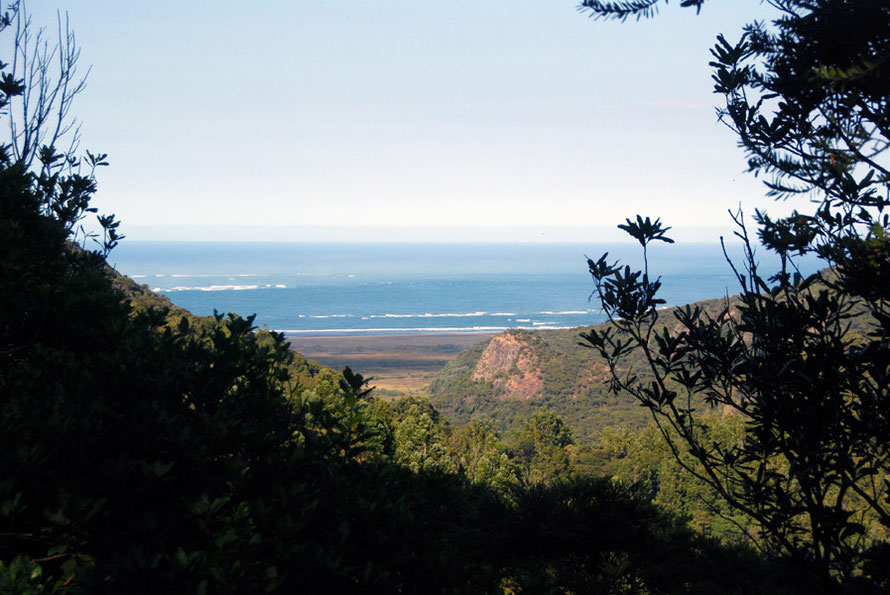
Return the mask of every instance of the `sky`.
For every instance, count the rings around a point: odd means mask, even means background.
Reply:
[[[619,239],[615,226],[636,214],[662,218],[682,240],[711,241],[730,228],[728,209],[789,211],[765,198],[761,183],[745,172],[745,159],[731,131],[717,121],[708,59],[717,32],[735,40],[744,23],[770,14],[757,0],[710,1],[699,15],[672,2],[654,20],[621,23],[590,20],[572,0],[376,0],[153,1],[149,2],[32,0],[27,4],[34,23],[55,26],[57,12],[67,15],[81,47],[81,68],[91,67],[87,86],[72,109],[82,124],[83,147],[109,154],[110,167],[101,169],[95,207],[118,215],[124,234],[136,240],[293,241],[583,241]]]

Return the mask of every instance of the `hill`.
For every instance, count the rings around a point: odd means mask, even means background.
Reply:
[[[638,428],[645,427],[651,419],[649,411],[627,396],[611,394],[609,384],[610,374],[605,362],[594,350],[581,345],[579,335],[591,327],[579,327],[570,329],[532,331],[512,329],[494,336],[462,352],[439,372],[430,385],[431,402],[454,424],[463,425],[474,419],[489,419],[505,431],[517,416],[527,416],[543,405],[551,408],[569,424],[580,443],[593,443],[605,427],[616,425]],[[712,315],[718,314],[727,304],[725,297],[692,304]],[[642,361],[629,358],[622,372],[633,371],[641,376],[646,374]],[[674,307],[660,311],[660,324],[674,325]]]
[[[181,319],[186,318],[191,329],[211,329],[215,323],[214,316],[197,316],[186,309],[176,305],[167,297],[152,291],[147,285],[140,284],[110,267],[106,267],[106,272],[110,277],[113,287],[123,294],[123,298],[129,301],[135,313],[143,312],[150,309],[160,310],[166,312],[166,326],[178,325]],[[308,359],[300,353],[292,349],[293,360],[289,367],[292,378],[303,386],[310,389],[314,388],[317,379],[322,372],[326,371],[339,378],[340,373],[315,361]],[[269,331],[264,329],[260,329],[256,332],[261,336]]]

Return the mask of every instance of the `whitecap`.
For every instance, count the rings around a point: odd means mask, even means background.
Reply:
[[[399,314],[389,313],[381,315],[371,315],[370,317],[375,319],[384,318],[450,318],[473,317],[477,317],[486,316],[486,312],[478,311],[480,312],[466,313],[434,313],[412,314]]]
[[[152,291],[165,293],[187,291],[200,291],[205,292],[228,291],[235,291],[254,290],[259,289],[259,285],[246,285],[226,284],[224,285],[190,286],[177,286],[165,288],[158,287],[152,288]]]
[[[501,332],[507,330],[507,327],[495,326],[472,326],[470,327],[420,327],[398,328],[355,328],[333,329],[288,329],[276,331],[288,334],[328,334],[333,333],[356,334],[379,334],[432,333],[467,333],[490,332]]]
[[[429,333],[433,334],[440,333],[466,334],[479,333],[496,333],[505,331],[511,327],[497,326],[471,326],[469,327],[418,327],[396,328],[342,328],[320,329],[278,329],[277,332],[293,335],[336,334],[406,334]],[[533,327],[512,327],[526,330],[556,330],[574,328],[570,326],[537,326]]]

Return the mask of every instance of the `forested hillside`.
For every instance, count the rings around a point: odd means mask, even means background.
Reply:
[[[166,307],[134,309],[129,298],[116,288],[102,254],[73,246],[67,220],[49,216],[66,199],[59,186],[7,159],[0,161],[0,254],[3,343],[0,405],[0,592],[29,592],[511,592],[633,590],[681,591],[788,590],[786,572],[740,546],[728,547],[698,535],[639,495],[606,480],[559,474],[571,437],[550,414],[533,417],[518,441],[520,469],[500,455],[497,436],[479,425],[449,439],[434,409],[421,401],[404,400],[387,407],[373,399],[360,376],[321,370],[312,390],[295,381],[290,368],[293,356],[280,334],[256,332],[249,318],[219,315],[194,324],[184,315],[173,325]],[[85,183],[72,217],[82,215],[93,186]]]
[[[167,297],[153,291],[146,285],[138,283],[110,267],[106,266],[106,273],[109,277],[113,288],[120,292],[124,301],[128,303],[134,316],[154,311],[165,312],[164,326],[172,329],[179,326],[184,318],[188,322],[189,328],[196,332],[200,330],[205,332],[210,330],[219,322],[212,316],[197,316],[187,310],[176,305]],[[328,378],[339,377],[337,372],[314,361],[308,360],[300,353],[292,350],[292,360],[287,364],[293,382],[305,388],[311,389],[315,387],[320,375]],[[256,334],[263,340],[271,342],[272,336],[269,330],[259,329]]]
[[[360,375],[324,369],[296,360],[281,334],[256,330],[252,318],[231,314],[197,318],[111,272],[104,259],[122,239],[113,216],[99,216],[101,236],[87,236],[79,223],[96,212],[90,205],[104,155],[57,154],[52,134],[45,145],[0,145],[0,514],[0,593],[215,593],[524,592],[789,590],[787,571],[742,546],[726,546],[697,534],[638,494],[606,479],[582,478],[567,472],[572,436],[556,416],[543,410],[523,424],[509,453],[492,429],[478,423],[455,433],[427,402],[410,398],[387,404],[376,401]],[[0,85],[0,107],[7,116],[29,84],[47,84],[45,79],[18,81],[5,74]],[[9,27],[17,15],[7,13],[0,27]]]
[[[473,419],[488,419],[504,431],[519,417],[526,417],[542,406],[553,410],[565,420],[580,443],[591,444],[597,441],[604,428],[615,426],[630,428],[644,428],[651,420],[650,412],[628,396],[613,394],[607,362],[594,350],[582,344],[580,335],[590,327],[572,329],[528,331],[512,330],[499,334],[463,352],[443,368],[430,385],[431,402],[455,423],[461,426]],[[699,302],[693,305],[713,315],[733,306],[734,301],[721,298]],[[622,362],[620,373],[634,372],[646,376],[645,359],[639,357]],[[659,311],[660,324],[671,328],[677,324],[673,308]],[[595,328],[606,328],[607,322]]]
[[[59,32],[59,54],[33,51],[34,37],[16,35],[15,50],[38,61],[23,74],[18,60],[0,65],[0,119],[20,117],[0,150],[0,593],[878,593],[890,590],[890,479],[888,395],[890,372],[890,218],[885,213],[890,174],[880,160],[889,142],[890,6],[877,0],[776,1],[785,16],[771,25],[752,24],[736,46],[720,37],[713,53],[717,89],[729,99],[724,116],[749,153],[751,170],[775,174],[771,192],[823,194],[818,213],[775,221],[758,212],[761,241],[782,256],[782,270],[767,279],[758,274],[750,240],[738,303],[713,302],[672,312],[659,309],[657,276],[624,268],[605,259],[589,262],[597,294],[613,325],[561,332],[506,332],[460,356],[434,383],[435,399],[460,425],[422,397],[378,401],[362,376],[347,368],[338,373],[295,358],[281,334],[256,329],[253,317],[233,313],[197,318],[111,272],[106,260],[122,239],[114,216],[99,215],[91,205],[106,155],[78,151],[66,118],[77,84],[75,39]],[[659,2],[584,1],[584,6],[607,18],[650,14]],[[794,255],[809,251],[828,258],[835,274],[804,279],[794,268]],[[641,243],[671,241],[659,219],[621,225]],[[31,20],[15,4],[0,16],[0,33],[28,30]],[[610,381],[644,406],[625,405],[605,392]],[[95,216],[100,232],[89,233],[82,222]],[[658,422],[640,431],[647,414]],[[590,350],[576,346],[580,331]]]

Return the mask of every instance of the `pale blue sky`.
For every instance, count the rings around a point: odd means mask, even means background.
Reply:
[[[83,51],[82,64],[93,66],[89,85],[74,109],[83,123],[84,146],[110,154],[111,167],[102,170],[96,207],[119,214],[125,233],[134,239],[297,240],[335,239],[592,240],[612,237],[599,231],[637,213],[663,217],[683,237],[712,240],[728,223],[727,210],[742,203],[750,213],[757,206],[779,207],[762,198],[762,185],[742,171],[746,163],[731,133],[716,121],[707,52],[719,31],[735,39],[743,23],[767,13],[757,0],[710,1],[699,15],[672,2],[657,19],[639,23],[594,22],[577,11],[575,1],[533,0],[418,1],[318,0],[236,2],[195,0],[32,2],[28,6],[36,23],[54,24],[56,9],[67,10]]]

